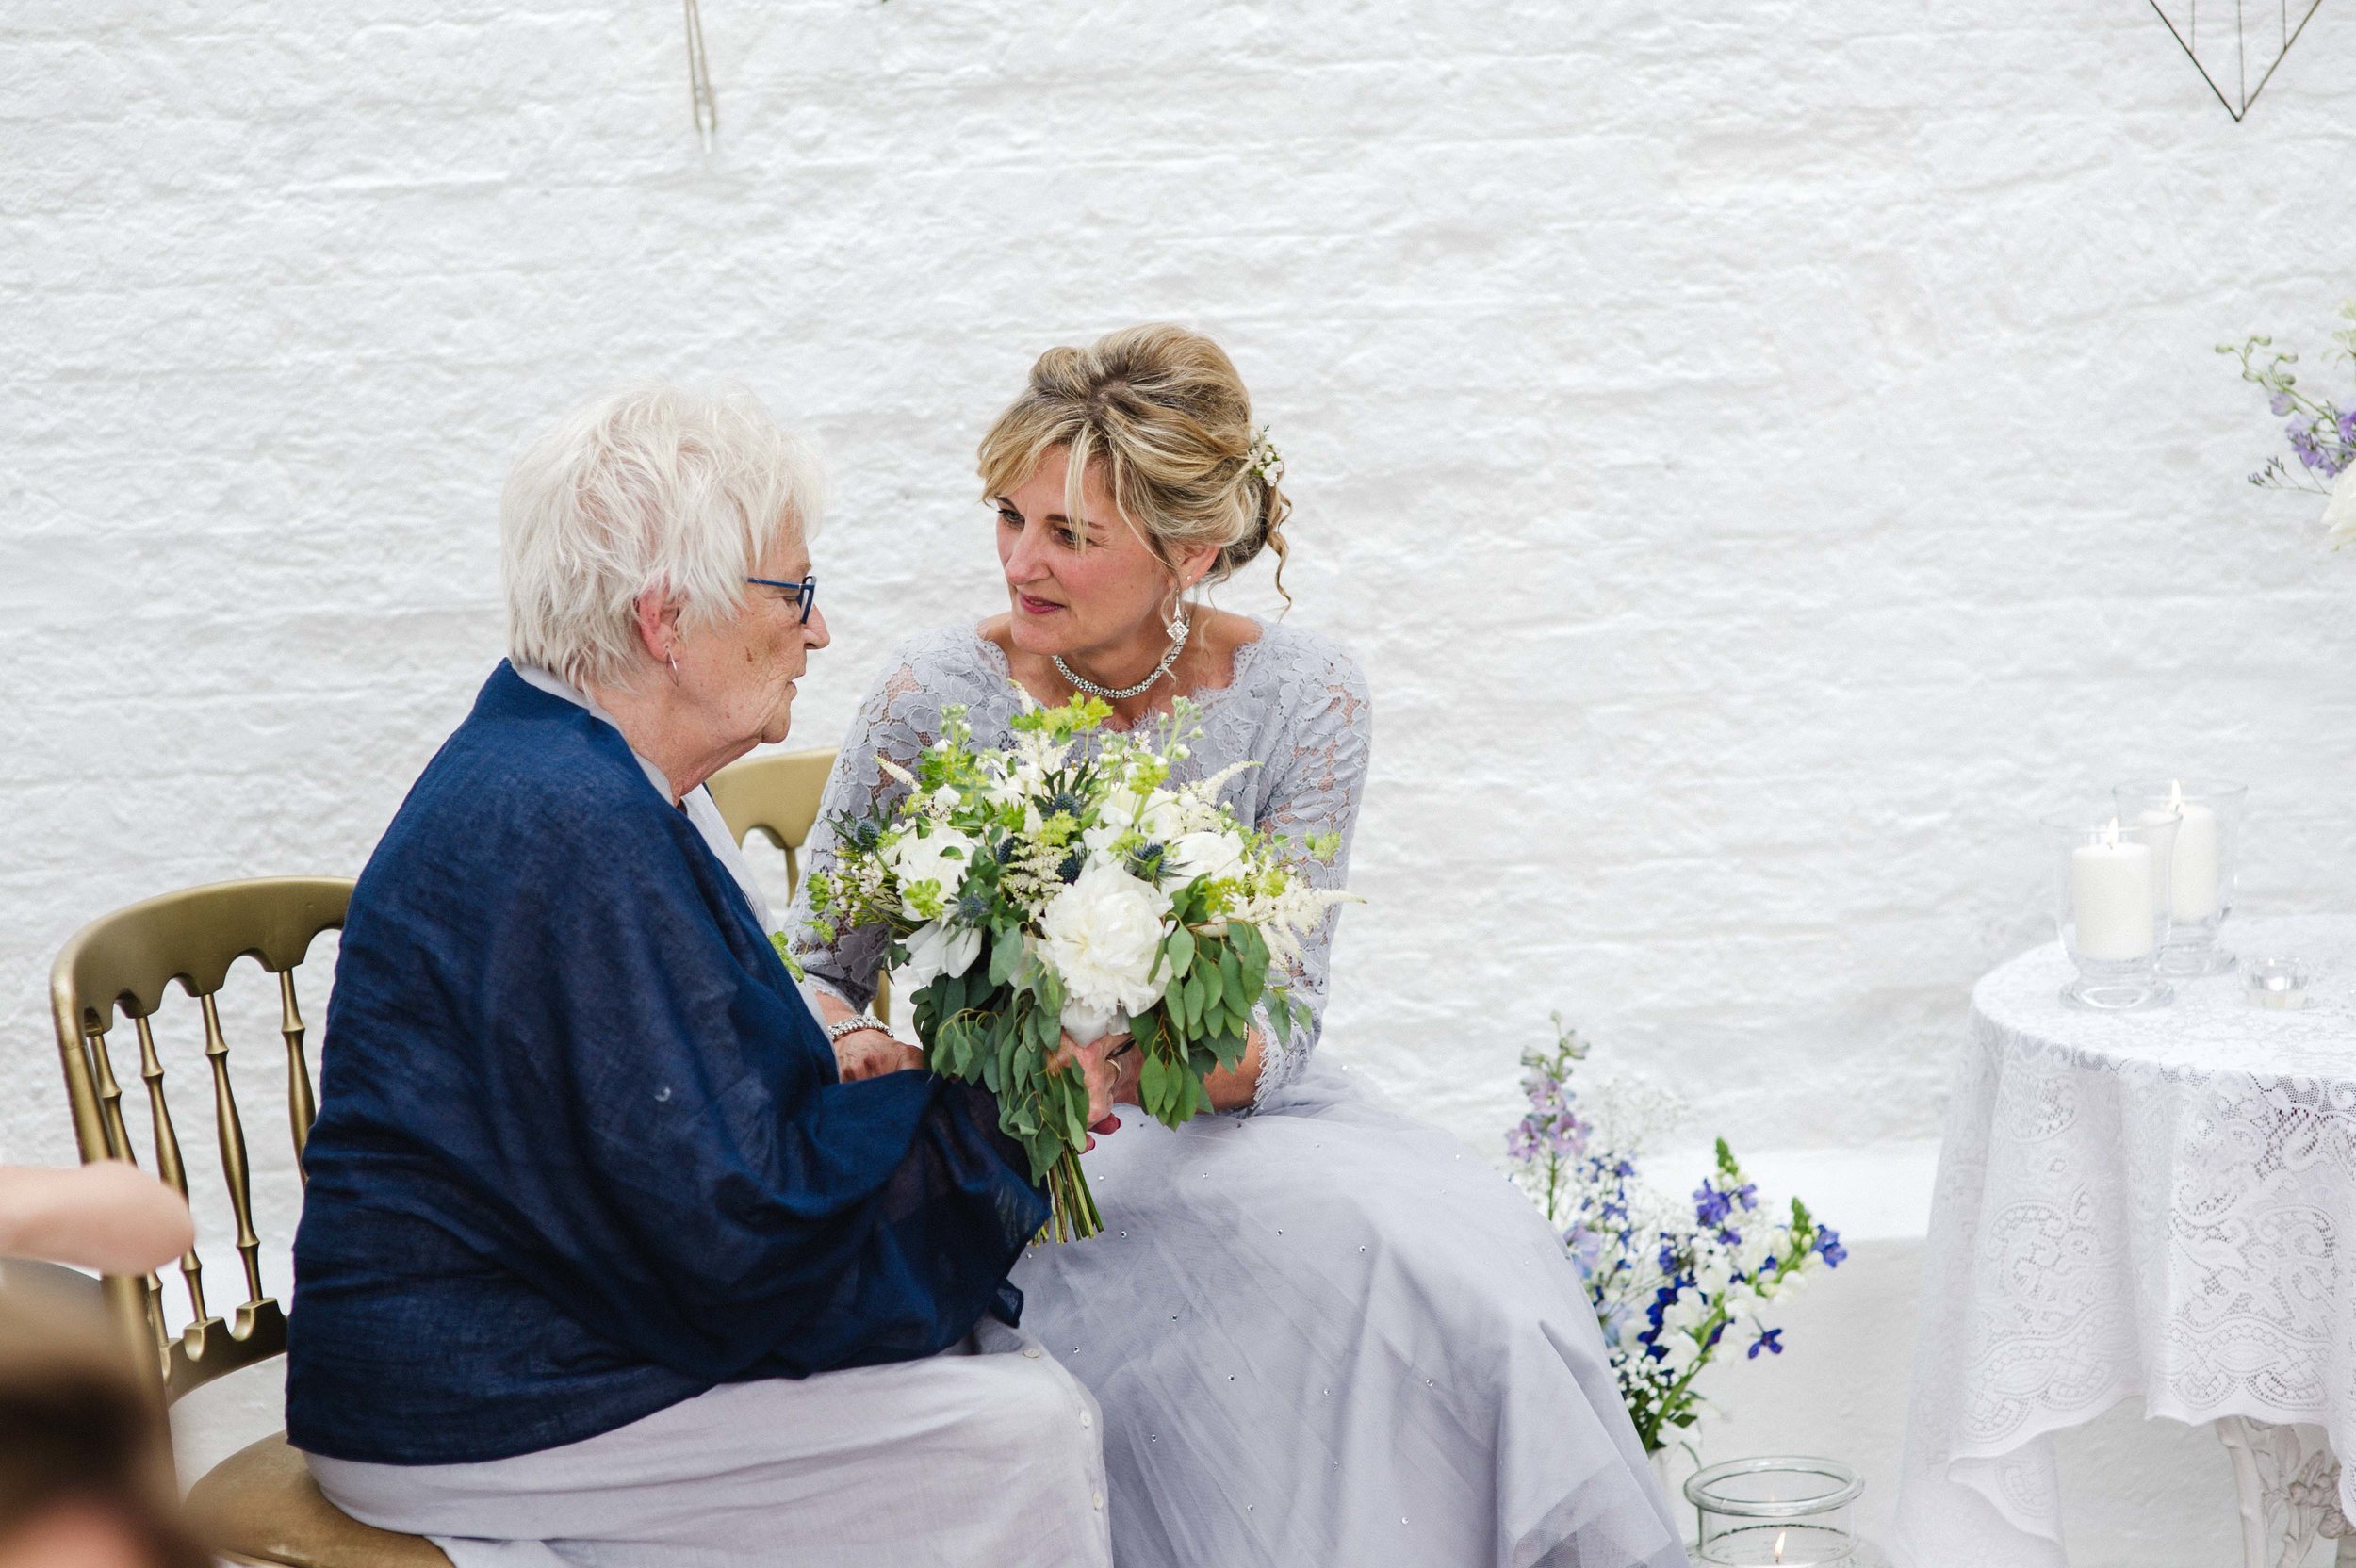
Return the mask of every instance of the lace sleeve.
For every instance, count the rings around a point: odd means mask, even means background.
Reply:
[[[1346,652],[1319,639],[1321,660],[1299,662],[1284,673],[1287,717],[1266,761],[1272,782],[1261,808],[1259,825],[1298,840],[1338,834],[1341,846],[1330,863],[1308,863],[1308,878],[1320,889],[1346,888],[1351,841],[1362,800],[1372,739],[1371,698],[1362,673]],[[1292,968],[1291,994],[1310,1006],[1314,1020],[1282,1043],[1264,1026],[1262,1070],[1253,1099],[1256,1110],[1271,1093],[1301,1074],[1321,1033],[1332,947],[1340,910],[1329,910]]]
[[[861,1009],[871,1004],[890,937],[881,925],[843,932],[831,943],[822,941],[812,927],[809,901],[810,878],[816,874],[832,874],[836,860],[834,822],[844,816],[860,817],[895,804],[905,787],[886,775],[877,760],[880,756],[912,771],[919,754],[940,735],[941,702],[928,685],[914,657],[896,659],[863,702],[839,751],[824,794],[821,808],[802,852],[803,879],[791,906],[785,927],[794,955],[813,984]]]

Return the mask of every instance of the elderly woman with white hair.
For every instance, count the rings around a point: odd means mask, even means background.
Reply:
[[[501,506],[511,652],[408,794],[353,890],[330,1007],[289,1334],[287,1430],[330,1497],[364,1522],[434,1538],[456,1563],[1101,1564],[1109,1561],[1097,1411],[1086,1392],[1024,1333],[1008,1271],[1047,1210],[987,1094],[884,1055],[845,1071],[770,940],[767,916],[702,783],[728,760],[785,736],[809,652],[828,641],[805,542],[820,510],[814,464],[752,400],[658,386],[596,400],[572,414],[518,460]],[[1101,1119],[1113,1072],[1087,1052],[1081,1061]]]

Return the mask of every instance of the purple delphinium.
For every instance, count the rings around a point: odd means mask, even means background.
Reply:
[[[2269,458],[2249,482],[2260,487],[2328,492],[2335,479],[2356,464],[2356,404],[2345,407],[2331,398],[2310,395],[2292,368],[2299,355],[2272,351],[2272,339],[2254,335],[2240,345],[2220,345],[2217,351],[2236,356],[2242,377],[2266,391],[2271,414],[2285,420],[2284,433],[2296,467],[2279,455]],[[2334,334],[2332,359],[2356,363],[2356,325]],[[2356,302],[2341,312],[2351,322],[2356,322]]]
[[[1563,1027],[1557,1017],[1558,1040],[1552,1053],[1528,1052],[1522,1059],[1526,1070],[1523,1085],[1528,1105],[1523,1116],[1506,1135],[1508,1160],[1528,1172],[1550,1223],[1561,1225],[1567,1217],[1566,1196],[1580,1161],[1585,1157],[1593,1127],[1578,1109],[1568,1077],[1587,1049],[1575,1033]]]

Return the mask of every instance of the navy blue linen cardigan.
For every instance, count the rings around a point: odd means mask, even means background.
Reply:
[[[544,1449],[614,1429],[722,1382],[916,1359],[957,1342],[986,1310],[1012,1323],[1021,1300],[1006,1276],[1047,1211],[985,1092],[912,1070],[849,1085],[735,882],[685,815],[663,797],[611,725],[527,683],[503,662],[410,792],[357,883],[344,931],[322,1045],[322,1102],[304,1161],[309,1184],[296,1241],[286,1429],[295,1446],[345,1460],[400,1463],[469,1462]]]

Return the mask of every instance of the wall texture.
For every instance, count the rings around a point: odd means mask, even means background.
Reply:
[[[1710,1126],[1759,1146],[1825,1145],[1932,1135],[1972,977],[2046,933],[2034,814],[2135,770],[2222,771],[2255,782],[2246,905],[2278,911],[2346,905],[2356,864],[2348,580],[2301,506],[2240,484],[2278,437],[2213,344],[2259,329],[2316,342],[2353,275],[2356,23],[2326,7],[2244,125],[2232,124],[2141,0],[1948,7],[1923,0],[1454,5],[986,6],[973,0],[705,0],[721,138],[695,147],[677,6],[12,0],[0,14],[0,1158],[69,1157],[41,984],[57,944],[92,914],[172,885],[263,872],[352,871],[499,652],[494,496],[516,444],[580,393],[643,373],[743,378],[829,450],[840,503],[818,556],[838,641],[809,685],[795,743],[830,744],[895,638],[994,605],[994,560],[970,476],[973,441],[1039,349],[1146,318],[1198,323],[1230,344],[1293,466],[1298,619],[1348,639],[1377,692],[1379,743],[1337,970],[1332,1047],[1486,1149],[1511,1108],[1514,1058],[1556,1009],[1688,1091]],[[250,1030],[238,1045],[266,1080],[275,1039]],[[1226,595],[1247,610],[1275,604],[1263,575]]]

